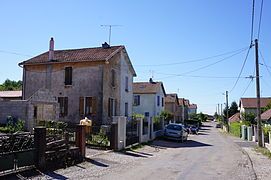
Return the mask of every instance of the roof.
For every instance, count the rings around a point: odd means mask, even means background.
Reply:
[[[54,58],[53,62],[71,62],[92,61],[98,61],[107,60],[111,58],[111,57],[122,49],[124,49],[124,46],[113,46],[109,48],[96,47],[92,48],[73,49],[63,50],[54,50]],[[49,61],[49,51],[46,52],[41,54],[25,61],[21,62],[20,65],[41,64],[48,63],[52,61]]]
[[[257,106],[257,98],[241,98],[240,101],[239,106],[241,106],[241,104],[242,104],[244,108],[256,108]],[[264,98],[260,98],[260,107],[263,108],[261,107],[266,107],[268,104],[269,103],[271,102],[271,98],[270,97],[266,97]]]
[[[229,118],[229,122],[236,122],[241,120],[240,117],[240,113],[238,113],[240,112],[236,113]]]
[[[180,98],[178,99],[179,103],[180,106],[184,106],[184,98]]]
[[[22,91],[0,91],[0,97],[3,98],[11,98],[22,97]]]
[[[133,83],[133,93],[136,94],[155,94],[160,91],[160,88],[162,88],[162,90],[164,93],[164,95],[166,95],[164,87],[162,82],[137,82]]]
[[[264,120],[269,120],[271,117],[271,109],[270,109],[266,111],[261,114],[261,119]]]
[[[179,101],[178,96],[176,93],[172,93],[170,94],[166,94],[165,103],[173,103],[177,102],[178,106],[179,105]]]
[[[108,48],[99,47],[89,48],[74,49],[62,50],[54,50],[54,59],[50,61],[49,60],[49,51],[46,52],[34,57],[20,63],[18,64],[21,65],[27,65],[46,64],[53,63],[74,62],[89,62],[106,61],[110,60],[113,56],[122,50],[126,51],[125,47],[121,45],[119,46],[111,46]],[[128,64],[131,65],[132,71],[135,77],[136,75],[135,71],[130,61],[130,60],[129,60]]]
[[[197,109],[197,105],[195,104],[190,104],[189,107],[191,109]]]
[[[188,105],[189,107],[190,103],[188,99],[184,99],[184,103],[187,107]]]

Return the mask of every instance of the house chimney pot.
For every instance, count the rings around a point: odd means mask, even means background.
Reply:
[[[49,45],[49,61],[55,60],[54,59],[54,41],[53,37],[51,37]]]
[[[150,83],[154,83],[153,79],[151,77],[149,80]]]
[[[106,43],[105,41],[102,45],[102,48],[106,49],[111,47],[110,46],[107,42]]]

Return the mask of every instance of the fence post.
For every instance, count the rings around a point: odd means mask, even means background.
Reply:
[[[269,132],[269,144],[271,144],[271,132]]]
[[[37,168],[43,170],[41,169],[45,169],[46,162],[45,161],[46,142],[46,128],[44,127],[35,127],[34,130],[34,145],[36,152],[35,163]]]
[[[150,122],[151,126],[150,130],[151,136],[151,140],[155,139],[154,134],[154,126],[153,128],[154,124],[153,121],[153,117],[150,117]]]
[[[76,128],[76,136],[75,143],[76,141],[76,146],[79,147],[79,148],[82,158],[85,158],[85,153],[86,139],[85,134],[86,126],[84,125],[77,125]]]
[[[139,132],[139,143],[142,143],[143,141],[143,118],[139,118],[136,120],[140,123],[138,123],[139,130],[138,134]]]
[[[110,144],[110,148],[114,150],[117,150],[118,148],[118,126],[117,122],[113,122],[111,126],[111,131]]]

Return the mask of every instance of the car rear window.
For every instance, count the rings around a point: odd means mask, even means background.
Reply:
[[[181,131],[182,130],[182,126],[178,125],[175,125],[171,124],[169,125],[165,128],[172,130],[176,130]]]

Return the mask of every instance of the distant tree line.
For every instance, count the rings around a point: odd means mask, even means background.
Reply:
[[[7,79],[3,82],[5,83],[0,84],[0,91],[9,91],[22,90],[22,81],[20,80],[16,81]]]

